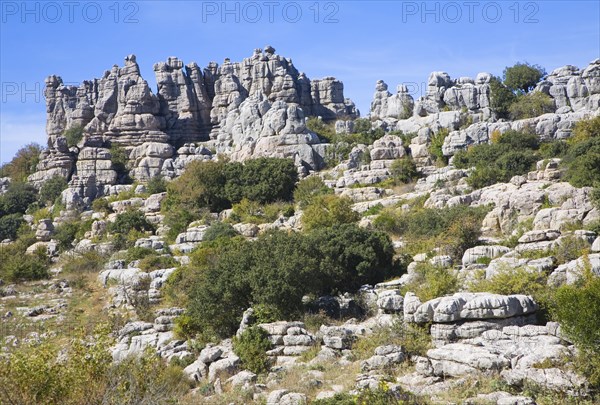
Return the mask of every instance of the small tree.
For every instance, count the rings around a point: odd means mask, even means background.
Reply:
[[[509,118],[509,110],[510,106],[516,98],[515,94],[506,86],[504,85],[498,77],[493,77],[490,81],[490,106],[498,118]]]
[[[43,148],[39,144],[31,143],[18,150],[14,157],[10,162],[5,164],[0,167],[0,177],[9,177],[14,181],[21,182],[26,180],[29,175],[33,173],[39,160],[39,156]]]
[[[45,205],[51,205],[61,194],[63,190],[67,187],[67,183],[66,179],[60,176],[55,176],[45,182],[44,182],[39,192],[39,199],[40,204]]]
[[[407,156],[396,160],[392,163],[390,170],[394,180],[401,183],[409,183],[417,179],[418,175],[417,167],[414,161],[411,157]]]
[[[504,80],[504,84],[515,93],[525,94],[532,90],[540,80],[546,73],[545,69],[538,65],[532,65],[526,62],[521,64],[520,62],[511,67],[506,67],[503,73]]]
[[[238,337],[234,337],[233,342],[233,348],[235,353],[239,356],[243,366],[248,369],[256,373],[265,373],[270,369],[271,362],[266,352],[272,348],[272,345],[268,338],[268,333],[263,329],[259,327],[251,327],[246,330]]]
[[[515,102],[510,105],[509,110],[511,119],[516,120],[536,117],[546,113],[555,112],[555,104],[553,99],[549,96],[540,92],[532,92],[518,97]]]

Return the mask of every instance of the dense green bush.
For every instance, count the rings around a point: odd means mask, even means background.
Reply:
[[[67,144],[70,147],[77,146],[77,145],[83,138],[83,127],[79,126],[72,126],[72,127],[66,130],[62,135],[66,138]]]
[[[146,189],[149,194],[155,194],[162,193],[166,191],[167,191],[167,181],[162,176],[158,175],[151,178],[146,185]]]
[[[312,202],[314,198],[320,195],[333,194],[333,190],[327,186],[321,178],[317,176],[310,176],[297,183],[294,193],[294,199],[301,209],[303,209]]]
[[[186,169],[183,175],[168,184],[167,189],[167,197],[164,207],[167,216],[181,216],[177,213],[183,210],[189,213],[189,217],[196,218],[202,210],[206,208],[213,212],[218,212],[231,207],[235,203],[239,203],[243,198],[263,204],[272,203],[278,201],[291,201],[293,197],[293,192],[297,178],[297,171],[292,160],[288,159],[266,158],[259,158],[242,163],[221,161],[215,162],[192,162]]]
[[[33,186],[23,183],[11,183],[8,188],[8,189],[4,194],[0,196],[0,216],[18,213],[25,213],[28,207],[37,200],[37,191]]]
[[[510,105],[509,110],[511,119],[516,120],[537,117],[546,113],[554,112],[556,108],[554,101],[551,97],[541,92],[533,92],[528,94],[520,96]]]
[[[253,243],[237,238],[218,240],[206,247],[201,246],[192,256],[192,265],[175,276],[180,282],[180,287],[189,290],[187,314],[189,318],[188,332],[195,330],[209,331],[218,336],[229,336],[237,329],[242,312],[250,306],[260,305],[279,320],[300,316],[304,308],[302,297],[308,294],[321,295],[356,289],[366,283],[375,284],[392,274],[393,249],[389,239],[385,234],[371,232],[352,225],[342,225],[331,228],[324,228],[307,234],[291,233],[276,231],[261,235]]]
[[[112,169],[116,171],[118,178],[118,182],[121,184],[129,184],[133,182],[129,175],[129,171],[127,167],[127,164],[129,160],[129,155],[126,149],[121,146],[117,144],[111,144],[110,150]]]
[[[272,223],[282,216],[287,217],[293,216],[295,212],[293,204],[285,202],[277,202],[268,204],[264,204],[244,198],[238,203],[233,205],[232,212],[228,220],[234,222],[255,223],[253,224]]]
[[[360,219],[360,215],[352,209],[353,201],[346,197],[341,197],[334,195],[321,195],[313,198],[311,202],[305,209],[302,216],[302,222],[304,229],[309,230],[325,227],[330,227],[339,224],[346,224],[355,222]]]
[[[13,282],[22,281],[43,279],[48,277],[48,269],[50,262],[46,254],[45,248],[39,248],[32,254],[25,254],[24,244],[17,244],[1,248],[0,251],[0,278]]]
[[[525,94],[531,91],[546,73],[545,69],[538,65],[532,65],[526,62],[524,63],[517,63],[511,67],[506,67],[503,72],[504,84],[515,93]]]
[[[503,84],[500,78],[494,76],[490,81],[490,106],[498,118],[509,118],[509,111],[511,104],[515,101],[516,97],[514,93],[507,86]]]
[[[562,330],[575,344],[579,351],[577,358],[576,365],[588,378],[593,388],[596,392],[600,389],[600,316],[600,277],[591,273],[589,266],[584,270],[584,277],[578,284],[561,286],[555,293],[555,304],[552,311],[555,318],[561,325]]]
[[[596,136],[580,142],[571,144],[567,153],[563,158],[563,164],[567,167],[567,171],[565,177],[574,187],[594,186],[600,183],[600,136],[599,132]]]
[[[0,166],[0,177],[10,177],[15,182],[22,182],[26,180],[28,176],[35,172],[36,165],[39,161],[39,156],[43,148],[39,144],[31,143],[18,150],[13,159],[9,162]]]
[[[470,186],[474,188],[480,188],[500,182],[508,182],[513,176],[524,174],[531,170],[540,157],[537,151],[539,144],[535,135],[513,131],[508,131],[499,137],[497,143],[476,145],[465,151],[458,151],[454,157],[454,165],[458,168],[476,167],[474,171],[467,180]]]
[[[146,220],[144,213],[136,209],[132,209],[119,214],[117,216],[114,222],[108,224],[108,231],[112,233],[119,233],[125,235],[134,230],[140,232],[154,231],[154,226]]]
[[[206,231],[204,235],[203,241],[212,241],[221,238],[230,238],[239,235],[239,234],[231,225],[221,221],[217,221],[210,226]]]
[[[38,199],[41,205],[50,205],[60,196],[62,192],[67,186],[67,180],[60,176],[55,176],[50,179],[44,182],[39,192],[39,197]]]
[[[394,181],[398,183],[409,183],[414,181],[418,178],[418,174],[417,167],[414,161],[411,157],[408,156],[395,160],[392,164],[390,168],[390,172]]]
[[[267,372],[271,365],[270,359],[265,353],[272,348],[268,333],[263,329],[259,327],[251,327],[246,330],[238,337],[233,337],[233,350],[239,357],[244,368],[249,370],[258,374]]]
[[[428,263],[420,263],[415,270],[415,277],[407,284],[402,289],[403,293],[410,291],[416,294],[422,302],[424,302],[439,297],[452,294],[458,291],[459,287],[459,283],[457,277],[453,274],[452,270],[432,265]]]
[[[429,146],[429,153],[434,157],[435,161],[439,164],[447,164],[447,157],[443,153],[442,148],[445,138],[449,135],[449,130],[445,128],[441,128],[437,133],[432,136],[430,145]]]
[[[22,214],[17,213],[13,214],[5,215],[0,217],[0,241],[5,239],[9,239],[14,240],[17,236],[18,230],[24,223],[23,219]]]
[[[72,243],[77,237],[80,232],[80,227],[82,224],[78,221],[68,221],[62,223],[56,227],[54,235],[51,237],[58,242],[59,249],[63,251],[68,250],[73,248]]]

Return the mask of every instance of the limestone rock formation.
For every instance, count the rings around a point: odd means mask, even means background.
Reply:
[[[319,116],[326,121],[357,118],[360,114],[352,101],[344,98],[342,82],[332,77],[312,81],[295,68],[291,60],[275,53],[275,49],[269,46],[264,49],[256,49],[252,56],[236,64],[228,59],[220,66],[212,61],[204,70],[193,62],[186,65],[175,56],[154,65],[158,92],[153,92],[142,77],[134,54],[125,58],[125,67],[114,66],[99,79],[84,81],[79,87],[65,85],[61,77],[52,75],[46,79],[48,149],[43,152],[37,170],[29,179],[38,188],[45,180],[57,175],[72,181],[63,198],[68,207],[87,204],[90,200],[105,194],[105,187],[121,183],[128,177],[143,181],[159,175],[171,178],[180,175],[189,161],[211,159],[210,149],[229,154],[234,161],[263,156],[292,158],[303,171],[318,169],[322,164],[322,148],[313,147],[320,142],[318,136],[307,129],[304,122],[307,116]],[[66,145],[65,130],[81,128],[83,138],[75,145]],[[119,147],[119,163],[115,157],[114,147]],[[123,168],[123,155],[127,162]]]

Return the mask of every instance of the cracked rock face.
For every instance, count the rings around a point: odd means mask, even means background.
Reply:
[[[313,81],[295,68],[291,60],[275,53],[275,49],[269,46],[264,49],[256,49],[252,56],[240,62],[225,61],[222,65],[212,62],[203,70],[194,62],[186,64],[174,56],[153,66],[158,89],[154,93],[142,76],[135,55],[126,56],[124,67],[114,66],[99,79],[85,81],[79,86],[65,85],[61,77],[53,75],[46,79],[46,88],[48,149],[43,152],[36,172],[29,179],[37,187],[52,176],[60,176],[73,181],[65,199],[75,203],[102,195],[105,186],[117,184],[122,180],[111,160],[111,146],[117,145],[124,149],[128,162],[126,168],[130,177],[144,182],[157,175],[172,177],[179,175],[189,161],[212,158],[207,148],[195,144],[204,143],[213,151],[230,154],[235,161],[262,156],[292,158],[303,170],[316,170],[322,165],[322,148],[312,147],[321,141],[305,127],[305,119],[309,116],[319,116],[326,121],[357,118],[359,114],[353,102],[343,96],[343,83],[332,77]],[[81,128],[84,136],[77,146],[68,147],[64,134],[70,128]],[[185,156],[179,156],[182,145],[187,145]]]

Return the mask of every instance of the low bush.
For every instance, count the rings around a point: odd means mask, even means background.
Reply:
[[[40,189],[38,199],[41,205],[51,205],[57,198],[61,196],[62,191],[67,187],[67,183],[66,179],[60,176],[55,176],[44,182]]]
[[[7,239],[14,240],[17,236],[19,228],[25,223],[23,219],[23,215],[19,213],[14,213],[16,214],[11,214],[0,216],[0,241]]]
[[[348,198],[334,195],[321,195],[313,198],[311,203],[305,207],[302,217],[302,222],[304,229],[309,230],[326,227],[330,227],[335,225],[352,223],[360,220],[360,215],[352,209],[353,201]]]
[[[37,201],[37,191],[33,186],[23,183],[11,183],[8,188],[8,189],[4,194],[0,195],[0,217],[7,215],[18,213],[24,214],[29,206]]]
[[[271,363],[270,358],[265,353],[272,348],[268,333],[263,329],[259,327],[251,327],[246,330],[238,337],[233,337],[233,350],[239,357],[244,368],[258,374],[265,373],[269,370]]]
[[[138,210],[132,209],[119,214],[117,216],[114,222],[108,224],[108,231],[112,233],[117,233],[126,235],[132,231],[145,232],[154,230],[154,226],[147,221],[144,213]]]
[[[317,176],[310,176],[297,183],[294,193],[294,200],[299,206],[302,209],[311,204],[312,202],[317,196],[329,194],[333,194],[333,190],[327,186],[321,178]]]
[[[402,289],[403,294],[410,291],[416,294],[422,302],[424,302],[439,297],[452,294],[458,291],[459,287],[459,282],[456,276],[452,272],[452,270],[432,265],[428,263],[419,263],[415,270],[416,276],[407,284]]]
[[[83,138],[83,127],[79,126],[72,126],[72,127],[66,130],[62,135],[66,138],[67,144],[70,147],[77,146],[77,145]]]
[[[160,255],[156,254],[149,255],[140,260],[138,267],[145,272],[149,272],[155,270],[162,269],[166,269],[176,267],[180,264],[170,255]]]
[[[238,222],[260,224],[273,222],[282,216],[289,217],[294,214],[294,207],[292,203],[279,202],[264,204],[244,198],[238,203],[233,205],[232,213],[228,220],[234,222]]]
[[[553,99],[549,96],[541,92],[533,92],[526,95],[519,96],[509,107],[510,119],[517,120],[537,117],[543,114],[553,112],[555,111],[555,104]]]
[[[47,256],[45,248],[39,248],[32,254],[26,254],[24,244],[20,243],[1,248],[0,250],[0,278],[13,282],[36,280],[43,279],[48,277],[48,268],[50,264],[50,260]]]
[[[418,178],[418,174],[417,167],[414,161],[411,157],[408,156],[395,160],[392,164],[390,168],[390,172],[395,182],[400,183],[409,183],[414,181]]]
[[[146,185],[146,187],[147,193],[152,194],[150,195],[155,194],[162,193],[167,191],[167,183],[163,176],[158,175],[151,178]]]
[[[192,265],[180,270],[170,281],[167,290],[172,292],[183,289],[189,297],[187,301],[188,331],[209,331],[216,336],[229,336],[236,330],[243,311],[251,306],[262,306],[264,312],[277,319],[300,317],[304,309],[303,297],[308,294],[318,296],[354,290],[365,284],[374,284],[393,274],[393,248],[388,237],[381,233],[368,231],[353,225],[340,225],[329,228],[324,228],[305,234],[275,231],[260,235],[256,241],[249,242],[241,238],[219,239],[202,246],[191,255]]]
[[[213,241],[220,238],[231,238],[240,234],[229,224],[221,221],[217,221],[212,224],[206,231],[204,235],[203,241]]]

